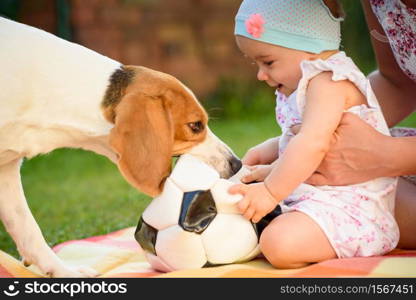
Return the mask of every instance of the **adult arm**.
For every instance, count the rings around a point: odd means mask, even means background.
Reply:
[[[331,148],[317,170],[306,182],[313,185],[343,185],[361,183],[379,177],[407,175],[416,174],[416,157],[415,153],[416,145],[416,137],[390,137],[382,134],[355,115],[351,113],[344,113],[340,123],[333,136]]]
[[[416,87],[416,83],[409,78],[401,69],[398,65],[384,31],[377,18],[374,14],[371,7],[370,1],[366,0],[361,0],[371,38],[371,42],[373,47],[378,67],[378,69],[371,73],[368,77],[375,94],[380,104],[389,127],[394,126],[413,112],[416,108],[416,99],[415,95]]]

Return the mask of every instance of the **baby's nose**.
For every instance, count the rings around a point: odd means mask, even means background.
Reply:
[[[260,81],[264,81],[268,80],[268,76],[267,75],[263,70],[259,69],[257,75],[257,79]]]

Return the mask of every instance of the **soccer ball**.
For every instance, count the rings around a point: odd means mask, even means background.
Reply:
[[[141,217],[134,236],[143,250],[148,261],[154,269],[166,272],[181,269],[197,268],[248,261],[260,254],[258,242],[260,232],[267,221],[263,220],[255,225],[241,215],[238,210],[236,205],[242,198],[240,194],[232,195],[228,193],[229,187],[237,183],[248,169],[242,169],[230,179],[221,179],[217,171],[208,165],[189,154],[185,154],[179,158],[171,174],[166,181],[162,193],[153,200],[144,211]]]

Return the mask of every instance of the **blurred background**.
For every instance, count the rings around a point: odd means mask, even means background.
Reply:
[[[239,51],[234,42],[234,16],[241,1],[237,0],[0,0],[0,15],[43,29],[65,39],[80,44],[123,63],[141,65],[174,75],[192,89],[210,115],[210,128],[241,157],[252,146],[268,138],[278,135],[280,131],[274,120],[274,91],[256,80],[256,68]],[[106,159],[95,154],[79,150],[61,149],[27,161],[22,165],[22,177],[26,196],[33,213],[43,232],[48,243],[52,246],[64,241],[102,234],[126,227],[136,225],[142,211],[151,199],[129,186],[118,172],[117,168]],[[359,1],[349,1],[343,0],[346,17],[342,27],[342,49],[351,57],[366,75],[376,68],[368,31]],[[0,228],[0,249],[18,257],[15,247],[4,228]],[[412,126],[416,123],[409,117],[401,126]]]

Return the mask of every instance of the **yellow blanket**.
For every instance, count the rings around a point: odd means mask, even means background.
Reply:
[[[153,270],[147,262],[140,247],[134,239],[134,226],[105,235],[79,240],[69,241],[54,247],[54,251],[69,265],[84,265],[92,267],[100,273],[100,277],[416,277],[416,251],[395,250],[387,255],[365,258],[335,259],[311,265],[303,268],[287,270],[273,268],[265,259],[258,258],[246,263],[199,269],[192,269],[176,271],[168,273],[161,273]],[[0,251],[0,277],[43,277],[34,266],[27,268],[18,260],[4,252]]]

